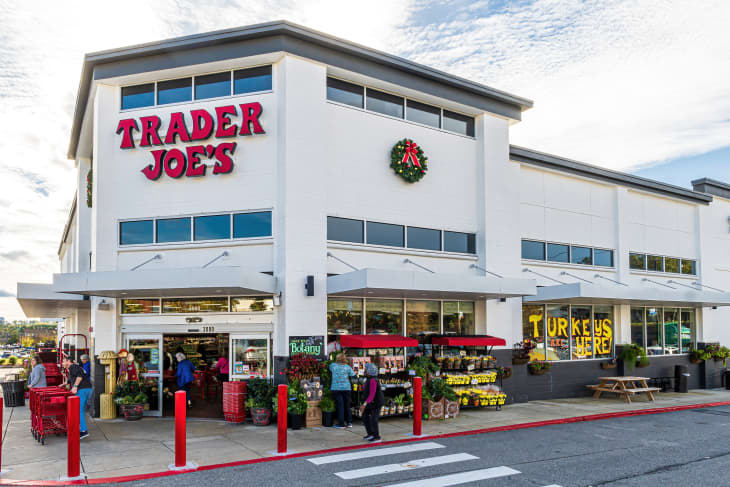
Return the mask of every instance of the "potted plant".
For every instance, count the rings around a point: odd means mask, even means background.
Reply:
[[[334,400],[331,395],[326,393],[330,391],[326,391],[325,395],[324,395],[319,404],[322,411],[322,422],[323,426],[328,427],[333,426],[334,420],[334,414],[336,410],[336,405]]]
[[[442,379],[432,379],[424,389],[423,394],[424,399],[423,404],[423,409],[426,419],[444,419],[448,407],[451,405],[452,410],[458,407],[458,397],[452,388]],[[456,403],[455,407],[451,403]]]
[[[114,401],[119,407],[120,413],[126,420],[131,421],[142,419],[145,404],[148,402],[148,397],[138,382],[127,380],[116,386],[114,394]]]
[[[409,365],[410,369],[415,371],[416,375],[424,379],[426,379],[429,374],[433,375],[440,370],[438,365],[432,361],[429,357],[425,356],[419,356],[412,359]]]
[[[308,406],[305,395],[301,389],[294,384],[289,384],[289,399],[287,408],[288,418],[288,423],[291,429],[298,430],[305,426],[306,414],[307,408]]]
[[[713,360],[718,361],[722,360],[724,364],[726,358],[730,357],[730,349],[724,346],[720,346],[719,344],[709,344],[705,346],[705,351]]]
[[[499,366],[497,368],[497,376],[503,379],[507,379],[511,377],[513,372],[511,367],[507,366],[503,367]]]
[[[394,397],[394,403],[396,407],[396,414],[401,414],[404,412],[404,408],[406,404],[406,395],[402,393]]]
[[[603,369],[613,369],[617,367],[617,359],[613,358],[609,360],[604,362],[600,362],[600,367]]]
[[[529,372],[533,375],[543,375],[547,373],[551,369],[552,363],[549,361],[533,361],[528,363],[528,368]]]
[[[624,361],[624,365],[627,370],[632,370],[634,366],[645,367],[649,365],[649,361],[644,348],[636,344],[624,345],[621,355],[622,360]]]
[[[712,355],[706,350],[697,350],[691,347],[689,354],[689,359],[691,363],[696,364],[703,362],[712,358]]]
[[[513,345],[512,357],[512,361],[513,365],[520,365],[528,363],[530,360],[530,354],[532,350],[536,347],[536,343],[532,340],[526,339],[521,342],[518,342]]]
[[[274,392],[273,385],[267,379],[254,378],[249,381],[248,388],[248,392],[249,398],[246,402],[246,406],[250,409],[253,424],[263,426],[270,424],[271,418],[271,411],[270,406]]]

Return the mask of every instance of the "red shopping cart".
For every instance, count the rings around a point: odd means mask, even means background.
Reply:
[[[44,445],[46,437],[51,434],[61,435],[66,433],[66,424],[67,416],[66,400],[71,393],[62,388],[53,386],[55,387],[38,388],[34,388],[30,390],[31,426],[32,432],[35,439]]]

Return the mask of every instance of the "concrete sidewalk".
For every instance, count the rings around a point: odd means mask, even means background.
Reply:
[[[87,417],[90,436],[81,441],[82,471],[91,479],[166,471],[169,464],[174,463],[174,422],[172,418],[145,418],[136,422],[117,420],[94,420]],[[655,403],[636,398],[630,405],[617,398],[607,397],[595,400],[590,397],[540,401],[504,406],[500,412],[493,408],[464,410],[457,419],[423,422],[423,435],[433,435],[597,414],[730,401],[730,390],[693,390],[686,394],[657,393]],[[202,466],[272,456],[276,448],[276,426],[258,427],[247,424],[233,424],[212,420],[189,420],[187,430],[188,460]],[[49,437],[44,447],[34,440],[31,432],[28,406],[19,408],[7,408],[4,413],[5,425],[2,459],[3,479],[57,480],[66,474],[66,437]],[[352,429],[339,430],[321,427],[288,432],[288,445],[290,452],[303,452],[363,444],[364,428],[357,422]],[[407,439],[413,428],[409,418],[389,418],[380,422],[383,441]]]

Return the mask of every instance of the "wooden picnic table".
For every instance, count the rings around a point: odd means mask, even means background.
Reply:
[[[601,382],[597,385],[588,385],[587,387],[594,391],[593,397],[596,399],[599,398],[602,392],[611,392],[624,397],[627,403],[631,403],[630,396],[637,394],[646,394],[651,401],[654,401],[653,392],[657,392],[661,390],[660,388],[647,386],[647,382],[650,378],[645,377],[625,376],[614,376],[612,377],[597,377]]]

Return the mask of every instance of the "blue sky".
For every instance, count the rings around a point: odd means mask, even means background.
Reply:
[[[512,143],[614,169],[629,171],[688,187],[690,179],[706,176],[730,181],[727,162],[730,151],[730,39],[727,22],[730,17],[730,2],[723,0],[539,0],[524,1],[482,0],[429,1],[425,0],[169,0],[77,0],[72,2],[0,0],[0,152],[4,156],[0,164],[0,316],[19,319],[23,315],[13,296],[18,282],[49,282],[59,266],[56,253],[75,187],[74,163],[66,159],[72,113],[84,53],[220,29],[284,19],[440,69],[535,101],[535,106],[510,130]]]

